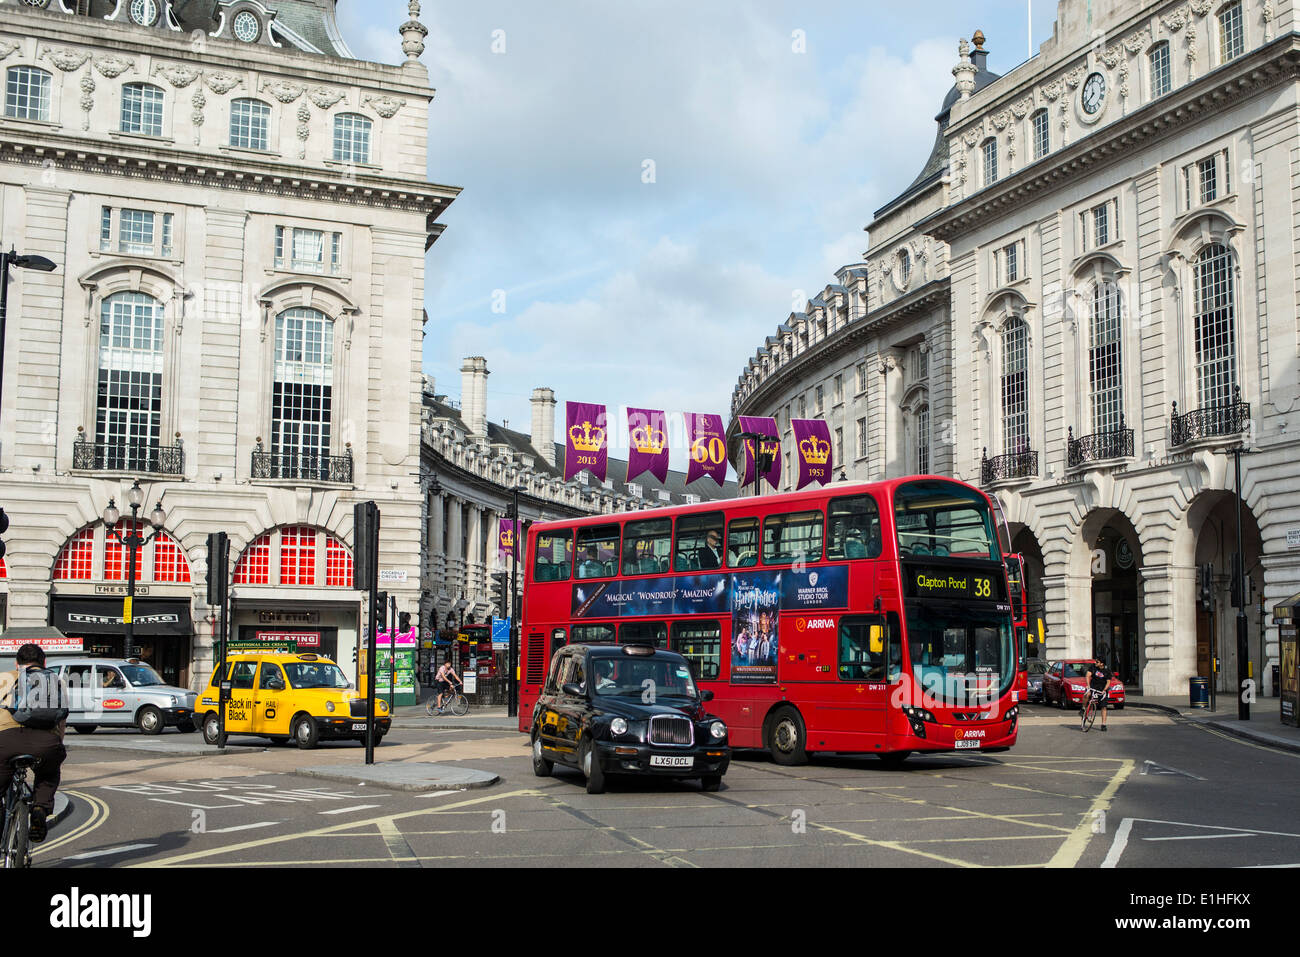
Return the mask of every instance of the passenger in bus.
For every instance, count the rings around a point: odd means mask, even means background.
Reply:
[[[586,549],[584,559],[579,567],[578,578],[590,578],[605,577],[605,566],[598,559],[597,549],[595,545],[589,545]]]
[[[721,544],[721,535],[719,531],[712,529],[706,533],[706,544],[697,550],[698,567],[702,570],[710,570],[722,567]]]

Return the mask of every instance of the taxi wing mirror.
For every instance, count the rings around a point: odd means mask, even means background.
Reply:
[[[700,691],[699,697],[702,702],[707,702],[713,700],[716,694],[711,690],[706,689]]]
[[[580,685],[571,682],[569,683],[564,683],[561,689],[563,693],[570,696],[579,697],[583,696],[583,691]]]

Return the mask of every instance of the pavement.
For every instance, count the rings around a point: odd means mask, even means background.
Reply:
[[[1214,710],[1190,706],[1190,696],[1127,696],[1127,706],[1156,710],[1202,724],[1209,725],[1222,732],[1246,740],[1295,753],[1300,753],[1300,728],[1281,723],[1280,697],[1258,697],[1250,706],[1250,719],[1242,720],[1238,714],[1238,700],[1230,694],[1219,693]],[[1112,720],[1122,720],[1122,711],[1120,716],[1110,715]]]

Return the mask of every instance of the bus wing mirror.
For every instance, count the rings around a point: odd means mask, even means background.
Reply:
[[[884,649],[883,630],[882,626],[873,624],[869,626],[869,644],[870,652],[874,654],[878,654],[882,653]]]

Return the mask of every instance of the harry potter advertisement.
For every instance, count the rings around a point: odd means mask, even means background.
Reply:
[[[776,681],[778,646],[778,622],[781,603],[781,572],[767,572],[733,576],[732,603],[731,682],[767,683]]]

